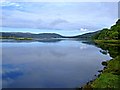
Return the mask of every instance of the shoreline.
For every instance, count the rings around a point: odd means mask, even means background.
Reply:
[[[82,88],[84,89],[87,88],[85,89],[90,88],[92,89],[97,88],[120,88],[120,86],[118,85],[120,82],[119,80],[120,76],[120,69],[119,71],[120,65],[119,67],[120,61],[120,57],[117,53],[115,56],[110,56],[113,58],[109,60],[105,62],[106,61],[102,62],[103,67],[104,66],[105,66],[104,69],[99,71],[100,73],[101,74],[97,75],[97,78],[93,80],[88,82],[89,83],[85,83],[87,84],[81,87]],[[108,47],[117,47],[117,46],[119,47],[120,45],[117,44],[120,44],[120,40],[94,40],[95,44],[100,45],[101,45],[107,46],[108,43]],[[108,49],[109,53],[110,55],[111,53],[110,49],[109,51]]]

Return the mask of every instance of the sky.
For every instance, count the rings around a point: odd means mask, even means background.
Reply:
[[[56,33],[69,36],[74,35],[72,36],[77,35],[95,31],[100,30],[103,28],[108,28],[115,23],[118,18],[118,3],[116,2],[16,2],[12,0],[4,0],[4,1],[0,3],[0,11],[2,12],[0,15],[1,18],[0,19],[2,22],[0,25],[1,28],[2,26],[2,31],[17,32],[23,32],[42,33]]]

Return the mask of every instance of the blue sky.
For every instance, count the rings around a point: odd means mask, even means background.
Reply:
[[[30,32],[37,33],[48,32],[57,33],[65,35],[75,35],[82,34],[87,32],[91,32],[99,30],[103,28],[108,28],[115,23],[118,18],[118,3],[116,2],[73,2],[15,2],[7,0],[7,1],[4,2],[0,4],[2,12],[2,19],[2,23],[0,26],[3,27],[3,31],[20,32]]]

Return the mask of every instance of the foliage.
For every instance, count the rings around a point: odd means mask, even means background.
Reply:
[[[113,40],[111,39],[115,40],[118,40],[119,39],[120,29],[120,19],[118,19],[118,22],[117,20],[116,25],[114,25],[109,29],[105,28],[98,33],[92,37],[93,39],[104,40]]]
[[[100,77],[95,80],[95,82],[93,82],[91,86],[94,88],[119,88],[118,81],[119,83],[119,76],[111,74],[112,73],[103,73]]]
[[[108,50],[111,57],[115,58],[115,57],[119,55],[118,48],[119,50],[120,46],[119,43],[120,45],[120,40],[95,40],[96,46],[97,46],[103,49],[104,50]]]
[[[95,80],[91,85],[92,88],[120,88],[119,86],[120,80],[119,81],[120,75],[120,69],[119,71],[120,65],[119,67],[120,62],[120,58],[118,55],[117,57],[112,60],[111,60],[107,62],[108,64],[107,68],[106,68],[100,76],[100,77]]]

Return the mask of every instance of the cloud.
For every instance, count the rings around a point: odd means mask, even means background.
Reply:
[[[0,5],[4,7],[5,6],[21,6],[19,4],[15,3],[8,2],[4,2]]]
[[[54,20],[51,24],[50,22],[50,25],[54,26],[64,23],[70,23],[68,21],[61,19],[56,19],[58,20]]]
[[[96,2],[98,3],[93,2],[89,3],[85,2],[77,3],[55,3],[45,3],[41,2],[37,3],[33,2],[7,2],[6,0],[2,6],[2,17],[1,19],[3,23],[2,22],[2,27],[9,27],[26,28],[30,28],[49,29],[56,29],[67,30],[65,29],[73,30],[77,29],[81,31],[81,32],[85,32],[87,27],[87,31],[91,31],[100,29],[104,27],[110,27],[111,25],[111,24],[115,23],[115,22],[117,18],[117,3],[104,3]],[[81,29],[82,27],[82,30],[79,29]]]
[[[82,28],[79,30],[85,32],[88,31],[87,29],[83,28]]]
[[[85,1],[81,0],[48,0],[50,1],[46,0],[42,1],[44,0],[15,0],[14,1],[19,2],[119,2],[119,0],[83,0]],[[2,0],[3,1],[8,1],[8,0]],[[13,0],[9,0],[10,1],[13,1]]]

